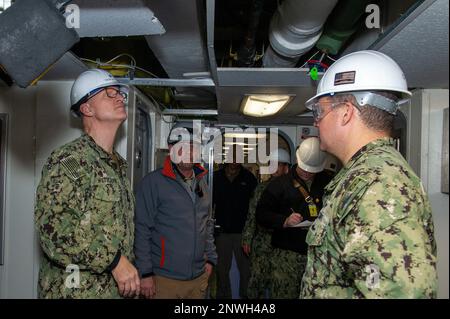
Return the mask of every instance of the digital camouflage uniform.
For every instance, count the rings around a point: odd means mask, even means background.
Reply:
[[[248,299],[258,299],[265,298],[266,295],[265,290],[270,287],[270,281],[272,276],[271,271],[271,261],[273,253],[273,248],[271,244],[271,232],[256,223],[255,213],[258,202],[264,190],[269,183],[269,180],[258,185],[254,191],[254,195],[250,201],[249,205],[249,209],[246,222],[242,234],[242,244],[249,245],[251,249],[250,254],[250,277],[247,292]]]
[[[437,287],[436,260],[436,249],[431,209],[427,196],[419,179],[401,155],[393,147],[394,140],[385,138],[371,142],[358,151],[327,187],[325,191],[324,204],[318,218],[310,229],[307,238],[309,246],[307,267],[302,282],[301,297],[308,298],[429,298],[436,297]]]
[[[302,277],[304,273],[307,260],[307,256],[286,249],[274,248],[273,251],[273,255],[271,259],[272,278],[270,284],[270,297],[274,299],[297,299],[299,295]]]
[[[134,197],[126,175],[126,162],[115,152],[115,156],[111,156],[95,143],[90,136],[85,135],[59,148],[51,154],[43,168],[41,180],[37,190],[35,213],[35,220],[44,254],[39,275],[39,298],[118,298],[119,294],[116,283],[111,273],[110,265],[121,255],[132,261],[133,251],[134,225],[133,221],[134,209]],[[74,289],[70,269],[66,272],[67,265],[76,265],[80,271],[79,287]]]

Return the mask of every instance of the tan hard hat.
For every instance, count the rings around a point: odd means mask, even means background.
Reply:
[[[302,142],[298,148],[296,152],[297,163],[300,168],[305,171],[312,173],[316,173],[321,172],[324,168],[325,161],[328,154],[320,149],[320,142],[319,138],[315,137],[309,137]]]

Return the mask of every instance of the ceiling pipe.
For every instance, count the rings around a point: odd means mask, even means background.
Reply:
[[[295,67],[301,56],[312,48],[320,38],[324,24],[337,2],[337,0],[305,0],[301,1],[295,0],[285,0],[278,8],[271,21],[269,37],[270,42],[263,59],[263,67]]]
[[[337,5],[333,13],[329,19],[322,35],[316,44],[317,48],[332,55],[338,54],[345,43],[361,26],[361,19],[365,13],[366,6],[374,0],[341,0]]]

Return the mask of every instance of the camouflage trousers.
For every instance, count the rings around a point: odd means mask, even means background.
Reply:
[[[301,285],[302,278],[306,267],[307,256],[292,251],[275,248],[272,259],[272,276],[270,288],[270,297],[276,299],[298,299],[300,295]]]
[[[271,259],[273,254],[273,249],[267,250],[267,249],[263,251],[261,250],[255,250],[251,251],[250,258],[250,273],[251,273],[248,285],[247,294],[248,298],[253,299],[261,299],[266,298],[266,290],[270,288],[272,277],[272,263]]]

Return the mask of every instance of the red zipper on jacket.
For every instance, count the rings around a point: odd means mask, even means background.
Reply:
[[[161,236],[161,255],[160,264],[160,268],[163,268],[165,261],[165,240],[163,236]]]

